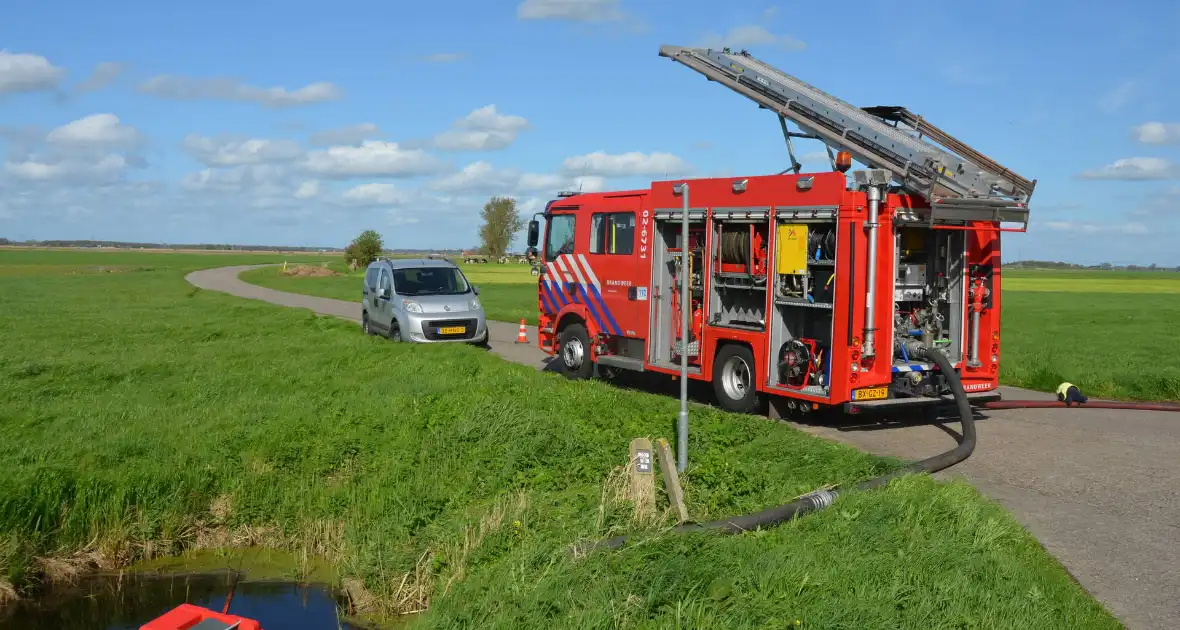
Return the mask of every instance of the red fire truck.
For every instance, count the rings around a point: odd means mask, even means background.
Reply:
[[[1036,185],[970,148],[902,107],[854,107],[754,58],[746,52],[664,46],[660,52],[778,113],[793,167],[774,175],[655,182],[647,189],[559,196],[529,226],[529,246],[542,242],[538,288],[540,349],[557,356],[563,373],[574,379],[629,370],[679,375],[681,357],[687,356],[689,378],[711,382],[722,407],[751,412],[766,395],[774,415],[786,416],[842,406],[845,411],[877,410],[944,402],[949,392],[936,366],[918,359],[926,347],[947,354],[973,401],[996,400],[1000,349],[1000,234],[1027,229],[1029,196]],[[831,172],[803,173],[794,156],[792,138],[816,139],[828,146]],[[681,328],[681,306],[687,302],[692,312],[687,331]],[[681,237],[686,204],[689,224],[687,242]],[[851,171],[853,157],[868,168]],[[788,120],[801,128],[790,132]]]

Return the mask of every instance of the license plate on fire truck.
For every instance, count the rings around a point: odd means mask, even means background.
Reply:
[[[884,399],[888,397],[888,387],[873,387],[854,390],[853,395],[853,400],[863,401],[864,400],[873,400]]]
[[[464,334],[467,329],[463,326],[454,326],[450,327],[442,327],[438,329],[438,334],[443,335]]]

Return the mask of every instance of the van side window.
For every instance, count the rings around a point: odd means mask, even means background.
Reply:
[[[368,288],[373,289],[376,287],[376,281],[377,269],[374,267],[369,267],[366,272],[365,283]]]
[[[545,252],[545,259],[551,261],[561,254],[572,254],[574,250],[574,240],[576,232],[576,215],[567,214],[563,215],[554,215],[550,217]]]
[[[625,213],[600,213],[592,215],[590,254],[607,254],[630,255],[634,250],[635,224],[635,213],[627,212]]]

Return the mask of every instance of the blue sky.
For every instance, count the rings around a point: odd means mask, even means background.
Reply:
[[[437,0],[433,2],[67,2],[44,0],[5,13],[0,30],[0,234],[14,239],[81,238],[182,242],[219,242],[341,246],[362,229],[378,229],[394,247],[461,247],[475,244],[479,208],[490,194],[514,195],[529,214],[562,189],[636,188],[666,177],[763,174],[787,167],[786,153],[773,114],[657,54],[660,44],[745,46],[755,55],[855,105],[902,104],[1027,177],[1038,179],[1030,231],[1005,240],[1005,257],[1180,266],[1180,39],[1180,4],[1130,1],[1117,9],[1098,2],[899,3],[872,0],[831,10],[810,3],[641,0]],[[796,147],[812,170],[825,170],[821,144],[802,140]]]

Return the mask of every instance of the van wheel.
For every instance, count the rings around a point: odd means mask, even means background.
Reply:
[[[756,389],[757,382],[754,357],[750,349],[744,345],[728,344],[720,348],[715,358],[713,366],[713,384],[715,393],[721,407],[729,411],[744,413],[754,412],[758,405],[758,393]]]
[[[571,324],[564,328],[558,339],[560,365],[562,373],[569,379],[578,380],[589,378],[593,371],[593,364],[590,359],[590,352],[591,346],[585,327],[580,324]]]
[[[388,336],[389,339],[395,342],[400,342],[404,340],[400,331],[400,327],[396,320],[391,324]]]
[[[370,323],[369,317],[367,313],[362,313],[362,330],[363,334],[368,335],[372,335],[373,333],[371,328]]]

